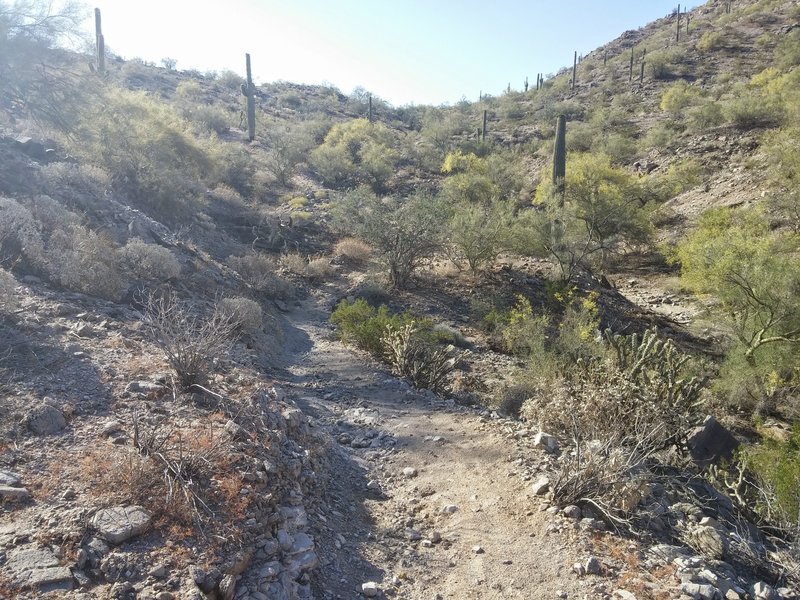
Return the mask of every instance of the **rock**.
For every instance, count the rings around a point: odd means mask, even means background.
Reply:
[[[376,597],[379,592],[379,587],[377,583],[371,581],[362,584],[361,588],[362,594],[366,597]]]
[[[582,511],[578,506],[574,505],[569,505],[562,510],[564,516],[577,520],[582,518]]]
[[[541,477],[537,482],[532,485],[531,489],[534,495],[539,496],[546,494],[550,488],[550,480],[546,477]]]
[[[151,514],[141,506],[120,506],[99,510],[92,519],[92,524],[99,532],[101,536],[113,544],[119,544],[144,532],[149,526],[151,522]]]
[[[278,542],[282,550],[288,552],[291,548],[294,542],[292,536],[284,529],[279,529],[276,536]]]
[[[649,551],[651,555],[667,564],[672,563],[677,558],[686,556],[687,552],[684,548],[667,544],[661,544],[651,547]]]
[[[435,530],[431,533],[430,539],[432,543],[439,543],[442,539],[441,533],[439,531]]]
[[[172,593],[167,591],[164,591],[157,593],[155,597],[155,600],[175,600],[175,595]]]
[[[0,470],[0,485],[3,485],[13,487],[19,487],[21,482],[21,477],[14,473],[8,471],[4,471]]]
[[[712,416],[707,416],[702,425],[694,429],[689,435],[687,443],[692,459],[699,465],[703,467],[717,463],[721,460],[731,460],[734,453],[739,446],[738,440]]]
[[[618,589],[613,591],[612,597],[617,598],[621,600],[637,600],[637,597],[632,593],[626,590]]]
[[[685,583],[681,587],[682,593],[695,599],[696,600],[713,600],[718,594],[718,590],[713,586],[709,584]]]
[[[477,555],[478,554],[484,554],[485,552],[484,548],[479,545],[477,545],[472,548],[473,553]]]
[[[38,406],[29,411],[25,417],[24,421],[27,427],[36,435],[51,435],[57,433],[66,427],[66,419],[64,413],[56,407],[50,404],[45,403]]]
[[[146,381],[131,381],[126,385],[125,392],[126,392],[138,395],[144,397],[153,396],[158,397],[167,391],[166,387],[157,383]]]
[[[688,540],[693,548],[707,557],[719,560],[723,559],[728,550],[729,544],[729,540],[727,536],[719,530],[710,526],[699,526],[689,531],[688,536]]]
[[[26,488],[12,487],[4,485],[0,485],[0,498],[4,500],[15,501],[27,500],[30,496],[30,492]]]
[[[112,420],[105,423],[101,431],[101,435],[104,437],[108,437],[122,430],[122,423],[117,420]]]
[[[750,594],[754,600],[773,600],[776,598],[776,594],[773,588],[765,582],[760,581],[754,584],[753,585],[750,590]]]
[[[73,583],[72,574],[68,568],[59,565],[58,559],[52,551],[45,549],[22,549],[11,555],[3,568],[13,576],[15,583],[21,586],[37,588],[40,592],[61,591],[69,591],[73,589]]]
[[[402,471],[402,473],[405,477],[410,478],[416,477],[418,474],[418,470],[412,467],[405,467]]]
[[[602,566],[601,562],[598,557],[592,556],[588,558],[585,567],[585,571],[587,574],[596,575],[600,574],[602,571]]]
[[[585,572],[585,567],[580,563],[574,563],[572,567],[572,571],[579,577],[581,577],[585,575],[586,571]]]
[[[246,432],[242,427],[232,420],[227,420],[223,428],[225,432],[230,436],[230,438],[237,441],[246,439],[249,437]]]
[[[441,509],[441,513],[444,514],[453,514],[458,511],[458,506],[454,505],[450,504],[452,505],[446,505]]]
[[[559,445],[557,439],[553,436],[543,432],[539,432],[535,437],[533,443],[534,447],[537,447],[543,449],[547,452],[553,454],[557,454],[559,451]]]

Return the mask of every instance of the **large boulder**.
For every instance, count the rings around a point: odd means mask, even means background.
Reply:
[[[702,425],[694,429],[689,435],[687,443],[692,459],[700,466],[706,466],[717,463],[722,460],[730,460],[739,446],[738,440],[712,416],[707,416]]]
[[[103,538],[113,544],[119,544],[146,531],[150,524],[152,518],[149,512],[141,506],[118,506],[100,510],[95,515],[92,520],[92,524]]]

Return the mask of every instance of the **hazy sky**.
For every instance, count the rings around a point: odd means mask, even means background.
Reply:
[[[475,101],[480,91],[498,95],[511,83],[513,89],[522,89],[526,75],[533,83],[538,72],[549,73],[571,64],[573,50],[584,54],[622,34],[670,13],[678,4],[670,0],[495,0],[491,2],[467,0],[230,0],[219,2],[175,0],[96,0],[88,6],[101,8],[107,49],[126,58],[139,57],[159,64],[163,57],[177,58],[177,68],[210,71],[229,69],[244,74],[245,52],[251,53],[255,82],[264,83],[281,79],[298,83],[331,83],[347,94],[360,85],[395,105],[455,103],[463,97]],[[93,20],[87,23],[86,30],[94,32]],[[704,3],[694,0],[689,7]]]

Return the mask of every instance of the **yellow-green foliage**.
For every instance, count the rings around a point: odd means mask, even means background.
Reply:
[[[696,103],[701,98],[701,92],[698,88],[689,85],[684,81],[681,80],[667,88],[663,93],[660,105],[661,110],[673,113],[678,113],[683,109]]]
[[[389,178],[400,158],[396,148],[398,144],[394,132],[381,123],[371,123],[366,119],[356,119],[349,122],[334,125],[325,137],[324,143],[310,153],[311,166],[327,185],[338,186],[356,182],[365,182],[380,190]]]
[[[342,340],[353,344],[377,356],[381,356],[383,352],[383,338],[389,326],[396,329],[415,322],[414,317],[408,312],[392,314],[385,305],[375,308],[370,306],[364,299],[360,298],[351,303],[344,301],[340,303],[331,315],[330,320],[337,328],[337,334]]]
[[[726,38],[725,33],[715,30],[705,32],[696,44],[696,48],[701,52],[706,53],[720,48],[724,46],[726,42]]]
[[[301,196],[295,196],[290,194],[283,197],[280,199],[293,209],[298,210],[306,206],[309,202],[308,198]]]
[[[741,457],[743,463],[758,480],[761,488],[767,492],[767,497],[759,495],[754,507],[772,520],[785,525],[796,526],[800,520],[800,427],[795,426],[788,440],[782,441],[767,439],[761,444],[747,447]],[[764,502],[768,498],[773,502]]]
[[[473,153],[466,153],[461,150],[455,150],[447,155],[441,168],[442,173],[449,175],[442,184],[442,195],[452,203],[482,203],[487,204],[496,199],[512,198],[518,194],[524,183],[524,171],[517,156],[509,153],[498,153],[480,157]]]

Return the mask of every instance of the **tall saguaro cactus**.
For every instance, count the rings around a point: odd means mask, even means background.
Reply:
[[[560,203],[563,203],[563,196],[565,189],[566,165],[566,119],[565,115],[559,115],[557,119],[553,161],[553,182],[556,192],[560,198]]]
[[[578,59],[578,54],[576,50],[574,54],[574,59],[572,75],[571,87],[574,91],[575,88],[576,82],[576,74]]]
[[[370,93],[368,100],[369,100],[368,107],[368,121],[369,123],[373,123],[374,118],[373,113],[373,105],[372,96]]]
[[[101,12],[99,8],[95,8],[94,11],[95,17],[96,39],[96,70],[98,74],[103,75],[105,74],[105,52],[104,37],[102,33]]]
[[[246,84],[242,84],[242,94],[247,98],[247,113],[248,135],[250,141],[253,141],[255,137],[255,86],[252,80],[250,53],[246,53],[246,73],[247,79]]]
[[[487,122],[487,110],[483,110],[483,123],[482,127],[481,140],[485,141],[486,136]]]
[[[681,24],[681,6],[682,5],[678,4],[677,12],[676,19],[677,17],[676,24],[676,42],[680,40]]]

